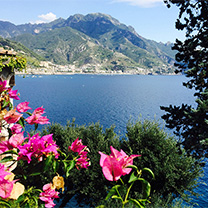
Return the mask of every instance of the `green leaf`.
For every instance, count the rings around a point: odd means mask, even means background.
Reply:
[[[16,202],[19,203],[23,202],[25,200],[25,196],[24,195],[20,195],[22,196],[19,196]]]
[[[124,168],[131,168],[137,171],[138,171],[138,170],[137,166],[133,165],[129,165],[126,167]]]
[[[59,167],[59,165],[58,161],[54,160],[53,163],[53,168],[54,172],[58,172],[57,171]]]
[[[29,112],[28,112],[24,112],[30,116],[33,114]]]
[[[45,208],[45,204],[41,204],[38,208]]]
[[[60,153],[60,155],[64,156],[66,158],[67,157],[66,153],[62,152],[59,148],[58,150],[58,153]]]
[[[24,208],[31,208],[30,204],[28,203],[30,202],[26,202],[24,205]]]
[[[150,173],[149,174],[153,177],[151,178],[155,179],[155,176],[152,170],[148,168],[143,168],[142,172]]]
[[[69,168],[68,169],[70,170],[74,168],[75,166],[75,160],[71,160],[69,164]]]
[[[44,171],[46,171],[50,168],[48,167],[51,167],[53,160],[52,162],[53,156],[54,155],[49,155],[46,160],[45,163]]]
[[[100,205],[95,208],[105,208],[105,206],[104,205]]]
[[[150,195],[151,187],[150,183],[144,179],[142,178],[137,179],[140,180],[142,182],[142,186],[143,198],[147,199]]]
[[[25,175],[23,175],[24,180],[27,180],[27,176]]]
[[[3,103],[2,108],[5,108],[10,102],[11,101],[6,102],[6,100],[3,100]]]
[[[136,177],[133,171],[128,182],[129,183],[131,183],[137,180],[138,180],[138,179],[137,175]]]
[[[64,165],[64,167],[65,173],[67,170],[67,166],[68,166],[67,162],[63,161],[62,161]]]
[[[8,157],[4,157],[0,162],[1,163],[10,162],[8,161],[13,161],[13,157],[11,156],[6,156]]]
[[[129,201],[130,202],[135,205],[137,206],[135,207],[144,208],[145,208],[145,203],[140,201],[141,200],[138,200],[130,198]]]
[[[25,125],[24,118],[22,116],[18,121],[17,123],[21,125],[24,130],[25,126],[24,128]]]
[[[41,174],[41,172],[35,172],[33,173],[32,173],[28,176],[36,176]]]
[[[32,197],[36,205],[38,206],[38,201],[37,196],[34,196]]]
[[[13,106],[11,102],[9,104],[9,110],[12,110],[13,108]]]
[[[69,171],[75,167],[75,161],[73,160],[72,159],[67,167],[66,173],[66,177],[70,176],[69,175]]]
[[[114,186],[113,186],[107,195],[105,199],[106,200],[107,200],[116,193],[117,193],[119,187],[120,189],[121,185],[116,185]]]
[[[18,155],[18,153],[14,150],[7,150],[9,151],[5,151],[5,152],[0,154],[1,155],[10,154],[14,154]]]
[[[114,199],[118,199],[122,200],[122,198],[117,195],[113,195],[112,198]]]
[[[0,205],[6,206],[7,207],[11,207],[11,205],[9,203],[2,200],[0,200]]]
[[[33,124],[35,125],[35,132],[38,128],[38,124],[37,123]]]

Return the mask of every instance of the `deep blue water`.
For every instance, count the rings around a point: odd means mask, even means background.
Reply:
[[[160,106],[179,105],[183,103],[194,104],[193,92],[182,86],[182,82],[186,79],[184,76],[154,76],[132,75],[51,75],[49,76],[26,76],[26,79],[20,76],[16,76],[16,88],[20,93],[21,102],[26,101],[30,101],[30,106],[34,109],[38,107],[43,106],[51,123],[56,122],[66,125],[67,121],[76,118],[75,124],[86,124],[98,122],[105,128],[115,124],[115,131],[125,136],[126,125],[129,119],[137,120],[139,116],[150,119],[159,119],[162,124],[161,116],[165,113],[160,110]],[[203,208],[208,207],[207,202],[208,185],[200,185],[198,192],[205,195],[197,199],[193,200],[201,205],[195,207]],[[202,180],[205,182],[208,181],[208,168],[206,165],[205,170],[205,175]],[[15,104],[19,103],[15,101]]]
[[[189,90],[185,90],[181,83],[185,78],[182,76],[154,76],[128,75],[124,76],[120,75],[116,75],[112,76],[108,75],[73,75],[69,76],[59,75],[54,75],[50,76],[42,76],[38,77],[30,76],[24,78],[16,76],[16,87],[20,93],[21,102],[24,101],[29,101],[32,108],[36,108],[38,106],[43,106],[46,110],[47,115],[51,122],[57,122],[62,124],[66,124],[67,120],[72,120],[72,118],[76,118],[76,124],[87,124],[91,122],[98,122],[105,127],[109,127],[114,123],[116,126],[116,130],[125,131],[126,124],[130,118],[137,119],[141,114],[143,118],[160,118],[163,113],[160,109],[161,105],[167,106],[170,104],[174,104],[179,105],[184,102],[187,103],[193,103],[193,98],[192,94]]]

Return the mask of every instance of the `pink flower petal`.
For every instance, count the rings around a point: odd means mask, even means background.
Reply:
[[[15,123],[24,115],[17,112],[16,113],[16,109],[14,109],[9,111],[8,111],[6,115],[5,114],[4,119],[7,123],[12,124],[10,123]]]
[[[22,144],[24,140],[24,134],[23,136],[24,132],[23,132],[18,134],[14,134],[10,137],[9,142],[9,144],[15,148],[17,148],[17,146]]]
[[[100,156],[101,154],[100,162],[100,166],[103,167],[104,160],[109,156],[99,151]]]
[[[23,103],[19,103],[17,106],[17,111],[23,113],[21,112],[26,112],[30,109],[32,109],[28,106],[29,102],[21,102]]]
[[[21,132],[22,130],[22,126],[19,124],[15,124],[10,128],[12,132],[12,134],[16,134]]]
[[[101,156],[100,161],[100,165],[102,168],[103,173],[106,179],[110,181],[114,181],[119,179],[122,175],[125,175],[130,173],[132,169],[130,168],[125,168],[128,166],[133,164],[133,159],[140,156],[141,155],[132,155],[129,157],[122,149],[120,152],[111,146],[110,148],[111,150],[111,152],[110,156],[103,154],[105,153],[99,152],[99,153]]]
[[[4,199],[9,197],[11,193],[13,188],[13,183],[15,182],[7,180],[4,179],[0,181],[0,197],[4,198]]]

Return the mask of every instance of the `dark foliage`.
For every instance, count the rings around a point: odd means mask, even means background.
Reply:
[[[176,22],[176,29],[186,31],[186,38],[184,42],[177,39],[172,49],[179,51],[176,55],[176,65],[178,68],[177,72],[182,72],[188,77],[188,81],[182,84],[186,87],[195,90],[196,104],[196,108],[184,104],[180,107],[160,107],[168,113],[162,117],[166,122],[168,127],[174,129],[176,135],[180,136],[179,144],[182,144],[189,154],[192,154],[198,158],[205,156],[208,156],[208,94],[208,25],[208,19],[207,15],[208,11],[208,1],[200,0],[192,0],[194,1],[187,0],[181,1],[175,0],[165,1],[169,8],[172,4],[179,7],[179,17]]]
[[[187,156],[186,151],[179,152],[174,137],[168,136],[166,132],[162,130],[157,122],[145,120],[144,122],[138,121],[135,124],[130,122],[127,126],[127,140],[123,140],[122,149],[130,154],[136,154],[140,153],[142,155],[140,160],[135,160],[133,163],[141,169],[145,167],[149,168],[154,172],[155,176],[155,180],[151,181],[152,195],[155,201],[156,198],[155,195],[163,198],[163,201],[171,201],[177,197],[182,197],[186,198],[184,191],[189,191],[192,193],[193,188],[195,187],[197,183],[194,177],[198,177],[201,167],[195,163],[196,161],[191,156]],[[151,202],[154,204],[154,201]]]
[[[114,127],[109,128],[104,131],[102,127],[98,123],[87,126],[78,126],[73,123],[68,123],[66,127],[64,127],[58,124],[51,125],[44,133],[53,133],[53,137],[61,149],[62,148],[67,149],[76,138],[82,139],[83,144],[88,146],[89,150],[88,157],[90,158],[91,164],[88,169],[81,169],[80,171],[72,170],[69,181],[67,181],[67,191],[64,195],[64,201],[68,202],[70,198],[69,197],[70,195],[75,197],[79,205],[86,204],[90,204],[92,207],[100,203],[98,202],[106,197],[108,188],[112,186],[112,184],[104,178],[100,164],[99,166],[100,154],[97,152],[100,151],[110,155],[110,145],[117,149],[120,149],[120,143],[118,137],[114,132]],[[61,208],[64,204],[62,202]]]
[[[106,207],[114,207],[118,203],[114,200],[104,201],[105,198],[109,189],[113,184],[105,179],[103,175],[102,170],[99,164],[100,156],[98,152],[99,151],[110,155],[110,145],[119,150],[123,149],[128,155],[133,154],[141,154],[142,157],[134,159],[134,164],[138,166],[141,170],[144,166],[152,169],[156,176],[156,181],[148,179],[152,186],[152,190],[151,199],[152,203],[151,207],[155,207],[154,205],[160,201],[159,205],[164,204],[170,205],[173,199],[178,196],[184,196],[184,191],[191,191],[196,184],[196,180],[200,173],[201,168],[195,163],[195,159],[186,155],[184,151],[179,153],[174,138],[168,136],[164,131],[160,129],[159,124],[155,122],[146,121],[143,123],[139,121],[134,124],[130,122],[127,126],[127,139],[119,139],[119,136],[115,134],[114,127],[104,130],[98,123],[85,126],[77,126],[74,122],[68,123],[66,127],[64,127],[59,124],[53,124],[43,131],[44,134],[53,133],[53,138],[61,148],[67,150],[69,145],[78,137],[82,140],[84,145],[87,145],[90,150],[88,154],[91,161],[91,165],[87,170],[85,169],[78,171],[72,171],[68,181],[66,181],[66,190],[64,193],[60,207],[64,207],[74,195],[79,205],[88,205],[94,207],[101,204],[105,204]],[[138,198],[141,191],[141,184],[138,182],[132,194],[132,197]],[[128,176],[123,178],[124,181],[128,180]]]

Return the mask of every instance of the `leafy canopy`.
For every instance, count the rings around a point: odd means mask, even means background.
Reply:
[[[208,157],[208,68],[208,20],[207,16],[208,10],[208,1],[200,0],[185,0],[181,1],[177,0],[165,0],[166,6],[176,5],[179,9],[179,16],[176,22],[176,29],[186,31],[186,38],[184,42],[177,39],[173,47],[173,49],[177,50],[176,59],[177,72],[183,72],[188,79],[189,80],[182,84],[187,88],[195,90],[196,104],[195,108],[187,104],[182,104],[182,106],[178,106],[160,107],[167,112],[162,118],[166,121],[167,125],[166,126],[172,129],[175,129],[174,133],[179,137],[179,144],[182,144],[189,154],[193,154],[195,157],[199,158],[204,156]]]
[[[86,171],[72,172],[67,183],[67,189],[66,193],[63,197],[61,206],[64,207],[74,195],[79,205],[84,205],[97,206],[104,203],[108,207],[118,207],[114,200],[109,199],[106,203],[104,200],[108,190],[112,187],[112,183],[104,178],[101,168],[99,164],[100,158],[99,150],[100,151],[108,155],[110,154],[110,146],[114,147],[118,150],[122,149],[127,155],[136,154],[143,155],[140,157],[134,159],[134,164],[140,169],[147,167],[151,168],[155,175],[155,181],[145,175],[145,179],[149,180],[152,188],[151,193],[151,207],[165,207],[164,204],[168,207],[174,198],[179,197],[177,196],[185,197],[184,192],[185,191],[192,193],[193,189],[196,185],[196,180],[199,176],[202,168],[194,162],[197,161],[192,157],[186,155],[185,150],[181,154],[178,150],[175,139],[167,135],[157,122],[145,121],[144,122],[138,121],[135,123],[129,123],[127,126],[127,137],[122,139],[114,131],[114,126],[104,130],[102,126],[98,123],[85,126],[78,126],[73,122],[69,122],[65,127],[58,124],[53,124],[47,127],[43,132],[43,134],[53,133],[53,137],[59,147],[67,150],[69,144],[76,138],[82,139],[83,143],[87,145],[90,150],[89,155],[91,161],[91,165]],[[139,198],[142,189],[141,184],[138,180],[130,196],[132,198]],[[160,204],[156,204],[157,199],[161,199]],[[124,177],[123,180],[125,181],[129,179]]]

